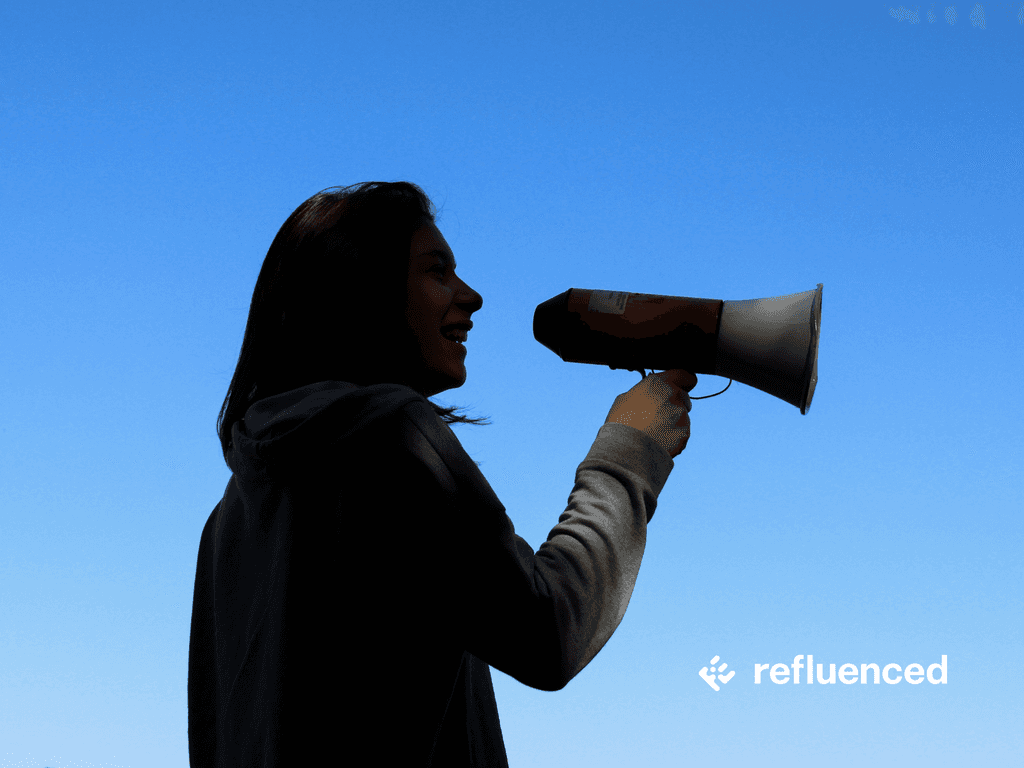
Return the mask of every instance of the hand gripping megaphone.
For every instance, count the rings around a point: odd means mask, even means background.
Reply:
[[[607,365],[613,369],[637,370],[646,377],[645,368],[665,370],[681,368],[696,374],[711,374],[739,381],[797,406],[804,415],[809,409],[817,381],[817,359],[823,285],[819,283],[814,290],[772,298],[732,301],[573,288],[536,306],[533,327],[536,340],[557,354],[563,361]]]

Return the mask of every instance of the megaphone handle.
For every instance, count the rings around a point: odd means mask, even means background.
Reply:
[[[719,395],[725,392],[730,387],[733,380],[731,377],[726,387],[720,391],[711,395],[693,397],[695,396],[690,396],[690,400],[705,399]],[[646,378],[646,371],[642,368],[637,372],[640,372],[642,379]],[[616,366],[609,366],[611,370],[617,370]],[[627,369],[635,372],[639,369]]]
[[[643,368],[638,370],[636,369],[624,369],[628,370],[641,373],[642,381],[647,375]],[[615,366],[608,365],[611,370],[616,370],[619,369]],[[653,373],[653,368],[652,371]]]

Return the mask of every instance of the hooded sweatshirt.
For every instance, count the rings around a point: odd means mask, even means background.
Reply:
[[[232,445],[226,457],[233,474],[201,533],[195,581],[188,668],[188,737],[192,768],[281,767],[345,762],[353,754],[359,764],[407,766],[507,766],[489,666],[539,690],[559,690],[584,668],[608,640],[625,613],[644,551],[647,526],[674,462],[667,452],[639,429],[616,423],[604,424],[578,469],[566,508],[538,551],[517,535],[505,509],[483,475],[424,396],[403,385],[324,381],[255,402],[232,428]]]

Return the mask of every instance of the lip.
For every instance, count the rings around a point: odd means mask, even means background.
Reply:
[[[441,335],[442,340],[443,340],[447,343],[452,345],[462,350],[463,354],[468,351],[465,343],[453,341],[442,336]]]
[[[467,320],[447,324],[439,328],[439,335],[449,341],[444,335],[446,331],[457,330],[463,331],[466,334],[468,342],[468,335],[473,326],[472,322]],[[452,342],[463,346],[466,342]]]

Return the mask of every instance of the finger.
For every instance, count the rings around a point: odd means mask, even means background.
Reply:
[[[670,369],[662,372],[675,385],[686,391],[692,390],[697,385],[697,377],[684,369]]]

